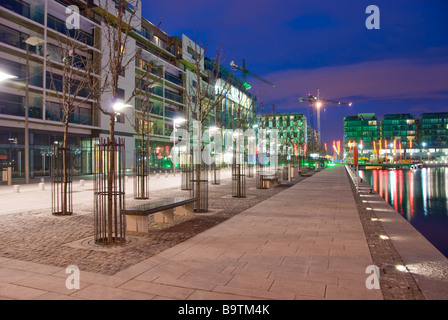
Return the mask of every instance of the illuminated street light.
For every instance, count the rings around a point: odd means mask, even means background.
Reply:
[[[173,121],[174,125],[183,123],[187,121],[186,119],[182,118],[178,117],[180,118],[174,118]]]
[[[0,71],[0,82],[7,80],[16,79],[19,77],[12,75],[11,75]]]
[[[112,105],[112,109],[116,112],[118,113],[124,109],[124,108],[131,107],[131,105],[127,104],[125,104],[125,103],[121,101],[118,101],[116,102]]]

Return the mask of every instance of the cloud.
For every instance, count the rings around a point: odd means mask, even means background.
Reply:
[[[411,113],[417,117],[424,112],[446,112],[448,108],[448,60],[434,60],[429,63],[422,59],[389,59],[313,69],[293,69],[275,72],[263,75],[263,77],[276,84],[276,88],[271,88],[262,84],[256,85],[257,89],[264,85],[263,103],[266,107],[275,104],[277,112],[301,112],[309,119],[310,111],[308,103],[299,103],[299,97],[306,97],[308,93],[315,95],[319,89],[321,98],[326,99],[353,102],[353,107],[334,107],[325,104],[321,114],[322,132],[323,140],[329,142],[335,139],[341,139],[343,135],[343,117],[368,112],[376,113],[378,119],[389,113]]]
[[[315,94],[318,88],[322,98],[331,99],[349,99],[355,103],[364,103],[397,99],[447,99],[447,85],[448,61],[440,61],[436,63],[428,63],[420,59],[391,59],[387,60],[363,62],[349,65],[326,67],[315,69],[296,69],[274,72],[263,76],[276,84],[275,88],[267,88],[266,99],[287,108],[289,103],[295,103],[298,99],[310,93]]]

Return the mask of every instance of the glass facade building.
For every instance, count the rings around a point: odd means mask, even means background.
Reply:
[[[308,126],[306,117],[300,113],[276,113],[274,114],[261,117],[258,124],[260,129],[261,128],[269,130],[274,128],[278,130],[279,156],[279,161],[289,160],[293,157],[305,156],[307,154],[308,142]]]
[[[349,116],[344,118],[344,141],[343,143],[345,152],[349,152],[352,147],[349,145],[354,143],[359,146],[362,152],[372,152],[376,146],[375,147],[374,142],[378,140],[378,121],[374,113],[362,113],[355,116]]]
[[[374,113],[368,114],[361,114],[344,118],[344,146],[345,158],[350,158],[354,144],[362,148],[361,152],[368,161],[405,161],[426,158],[431,158],[445,157],[448,152],[448,113],[444,112],[440,113],[424,113],[418,118],[411,114],[385,114],[379,125]]]

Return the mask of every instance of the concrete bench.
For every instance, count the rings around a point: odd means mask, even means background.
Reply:
[[[269,188],[274,187],[278,185],[279,185],[279,179],[278,177],[274,175],[269,175],[271,176],[263,176],[261,177],[263,186],[265,188]]]
[[[196,198],[178,197],[173,198],[166,199],[136,206],[125,209],[127,231],[131,231],[144,233],[148,233],[149,217],[150,214],[154,214],[154,222],[159,223],[169,223],[174,221],[174,208],[176,215],[185,216],[192,216],[194,213],[194,203],[197,199]]]

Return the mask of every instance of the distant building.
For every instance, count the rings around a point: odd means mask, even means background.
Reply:
[[[308,142],[308,126],[306,117],[300,113],[274,113],[276,114],[267,115],[262,117],[259,122],[259,129],[262,128],[269,130],[274,128],[278,130],[278,143],[280,144],[279,153],[279,159],[289,160],[293,157],[305,156],[307,154]]]
[[[349,116],[344,118],[344,146],[345,158],[352,158],[353,145],[357,145],[360,153],[366,159],[372,161],[388,161],[405,160],[442,157],[445,157],[448,152],[448,112],[442,113],[423,113],[419,119],[410,114],[385,114],[379,125],[374,113],[359,114],[356,116]]]
[[[387,147],[391,147],[391,144],[394,145],[395,149],[400,149],[404,151],[404,154],[406,154],[406,150],[408,150],[415,146],[416,132],[416,123],[415,116],[408,114],[385,114],[381,123],[380,131],[382,143],[388,143]]]
[[[419,132],[418,137],[418,144],[422,147],[424,142],[427,148],[448,148],[448,112],[443,113],[423,113],[419,121],[418,128]]]
[[[378,140],[378,122],[376,117],[374,113],[361,113],[356,116],[349,116],[344,118],[344,140],[343,144],[345,153],[349,153],[352,147],[348,144],[356,144],[359,148],[361,152],[366,154],[373,153],[373,149],[377,146],[373,143]]]

